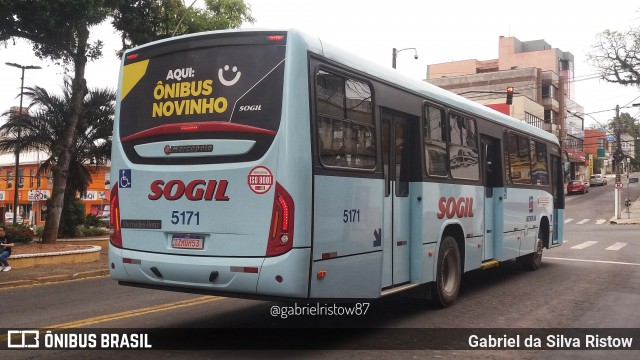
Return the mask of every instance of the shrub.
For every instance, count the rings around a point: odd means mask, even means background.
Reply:
[[[97,227],[101,226],[101,221],[96,215],[92,214],[88,214],[86,217],[84,224],[84,226],[89,227]]]
[[[5,225],[6,232],[12,242],[23,243],[28,243],[32,241],[35,235],[33,231],[28,226],[21,224],[17,224],[15,225]]]
[[[44,225],[36,225],[35,228],[34,232],[36,237],[38,237],[40,240],[44,230]]]
[[[74,196],[65,196],[65,200],[61,215],[59,227],[59,237],[74,237],[78,236],[77,230],[79,226],[85,223],[86,213],[86,207],[82,201]]]
[[[107,235],[109,234],[109,230],[105,228],[101,227],[94,227],[80,226],[76,229],[77,231],[77,236],[82,237],[87,237],[102,236]]]

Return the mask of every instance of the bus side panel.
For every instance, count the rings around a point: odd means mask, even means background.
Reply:
[[[381,289],[381,277],[380,272],[382,261],[382,252],[376,252],[346,257],[315,261],[312,266],[311,291],[310,298],[375,298],[380,297]],[[322,278],[317,277],[319,272],[325,272],[326,276]]]
[[[436,245],[438,245],[437,238],[437,234],[429,237],[425,237],[424,231],[431,222],[426,216],[435,216],[433,209],[423,200],[424,194],[433,184],[421,182],[410,184],[410,192],[413,198],[411,204],[411,284],[419,284],[431,282],[435,280]]]
[[[435,249],[439,249],[441,238],[447,226],[460,227],[465,238],[459,240],[464,241],[464,249],[460,249],[461,255],[464,254],[463,272],[469,271],[480,267],[482,260],[482,247],[484,227],[484,208],[483,204],[484,188],[478,186],[437,183],[427,183],[423,198],[424,206],[423,214],[424,224],[422,231],[422,244],[436,243]],[[438,252],[434,252],[433,258],[434,269],[431,273],[435,273],[435,261]],[[428,273],[424,274],[426,281],[431,281]]]
[[[520,256],[532,253],[536,251],[536,246],[539,232],[541,231],[540,226],[541,221],[545,218],[549,219],[552,212],[553,200],[550,194],[542,190],[532,191],[533,195],[529,195],[529,212],[524,215],[526,219],[526,228],[520,250]]]
[[[509,188],[505,188],[504,205],[504,235],[502,252],[501,261],[513,259],[520,255],[521,241],[522,243],[526,224],[526,216],[529,205],[529,199],[530,189]]]
[[[314,183],[314,204],[313,267],[311,277],[311,297],[339,297],[376,297],[380,296],[382,268],[382,239],[381,234],[382,218],[383,180],[351,177],[325,176],[316,175]],[[316,273],[321,270],[327,271],[325,278],[318,278]]]

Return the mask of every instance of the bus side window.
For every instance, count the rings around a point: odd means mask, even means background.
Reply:
[[[476,124],[474,119],[460,115],[450,114],[450,135],[449,160],[452,178],[479,180],[479,154],[477,142],[477,137]]]
[[[373,170],[376,165],[375,131],[373,118],[371,89],[367,83],[320,70],[316,76],[316,91],[318,138],[318,152],[321,164],[331,167],[368,169]]]
[[[540,185],[544,186],[549,184],[549,170],[547,158],[546,144],[533,140],[531,140],[532,172],[532,177],[534,185]]]
[[[425,167],[428,175],[433,176],[439,176],[446,177],[448,174],[447,164],[448,164],[446,143],[443,139],[444,127],[443,118],[444,120],[444,110],[435,107],[431,105],[425,105],[424,114],[424,137]]]

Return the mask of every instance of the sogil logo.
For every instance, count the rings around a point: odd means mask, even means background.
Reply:
[[[441,197],[438,202],[439,213],[437,214],[437,218],[441,219],[445,218],[450,219],[454,217],[460,218],[473,217],[473,198],[469,197],[462,197],[458,198],[452,197],[447,198],[445,197]]]
[[[246,106],[240,106],[239,111],[261,111],[261,105],[248,105]]]

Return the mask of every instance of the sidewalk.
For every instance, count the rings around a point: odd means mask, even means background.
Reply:
[[[100,260],[95,262],[47,265],[42,265],[25,268],[15,268],[7,272],[0,272],[0,294],[5,289],[20,286],[31,286],[48,283],[86,278],[91,277],[108,276],[108,250],[105,245],[100,252]],[[11,265],[11,257],[7,260]]]
[[[624,204],[624,200],[622,200],[623,204],[622,205],[621,218],[617,220],[614,216],[610,219],[610,223],[613,224],[623,225],[626,224],[640,224],[640,199],[636,199],[629,208],[629,212],[627,212],[627,208],[623,206]]]

